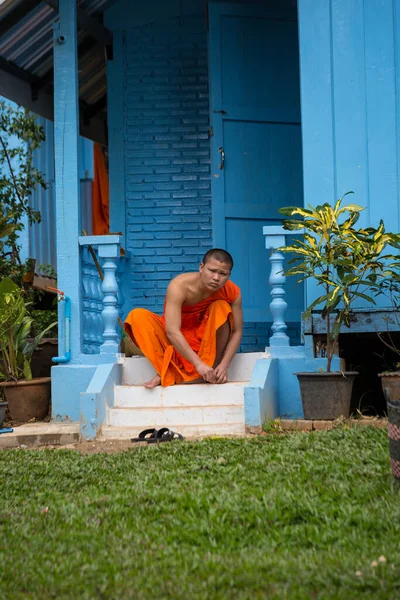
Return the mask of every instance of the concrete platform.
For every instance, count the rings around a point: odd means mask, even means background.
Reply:
[[[11,433],[0,434],[0,450],[6,448],[27,447],[31,447],[47,445],[64,445],[76,443],[80,441],[79,422],[69,423],[62,423],[54,422],[48,423],[38,422],[36,423],[30,423],[15,427]]]

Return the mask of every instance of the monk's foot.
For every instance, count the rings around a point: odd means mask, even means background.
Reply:
[[[144,387],[147,389],[152,389],[160,385],[161,383],[161,377],[157,374],[150,380],[144,383]]]

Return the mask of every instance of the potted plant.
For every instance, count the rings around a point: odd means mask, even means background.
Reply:
[[[48,264],[40,264],[35,271],[35,278],[33,283],[37,296],[33,304],[29,309],[30,313],[33,318],[33,324],[31,334],[34,337],[50,325],[57,320],[57,294],[49,288],[57,288],[57,275],[53,267]],[[51,368],[54,364],[52,358],[58,356],[58,329],[55,327],[51,329],[49,336],[43,337],[34,352],[32,357],[31,366],[33,377],[39,377],[50,376]]]
[[[400,306],[400,286],[399,257],[398,255],[376,279],[375,285],[372,289],[377,296],[384,295],[388,300],[390,310],[388,315],[383,318],[386,323],[385,331],[377,331],[377,335],[384,346],[391,351],[393,359],[388,370],[378,374],[381,380],[382,389],[387,405],[389,450],[392,475],[400,481],[400,361],[400,344],[391,329],[400,330],[399,310]],[[394,246],[399,248],[400,236],[395,236]]]
[[[11,416],[14,420],[21,421],[44,418],[48,412],[50,397],[50,377],[38,378],[32,378],[31,365],[32,354],[42,338],[57,323],[53,323],[36,335],[33,340],[29,340],[33,319],[29,314],[23,295],[23,290],[7,277],[0,282],[0,381],[0,386],[3,387]]]
[[[52,358],[58,355],[58,345],[57,326],[53,325],[57,319],[57,309],[46,310],[44,309],[31,310],[31,315],[33,319],[33,325],[31,335],[34,337],[44,330],[48,331],[48,326],[52,325],[49,336],[43,336],[32,355],[31,368],[33,377],[49,376],[53,365]]]
[[[388,265],[384,272],[377,277],[375,285],[372,289],[376,294],[376,296],[383,296],[388,299],[389,309],[388,314],[382,318],[386,325],[384,331],[377,331],[378,338],[387,349],[389,349],[394,358],[389,362],[388,369],[383,372],[378,374],[381,379],[382,387],[386,400],[388,400],[400,402],[400,344],[394,336],[392,329],[400,331],[400,319],[399,315],[400,303],[400,287],[399,258],[397,257],[395,261]]]
[[[3,401],[0,400],[0,429],[4,428],[3,427],[3,424],[5,419],[7,406],[7,402]]]
[[[356,372],[331,372],[332,360],[337,348],[340,329],[344,326],[350,327],[352,319],[352,309],[356,301],[360,299],[375,304],[374,300],[367,292],[377,273],[382,271],[387,257],[382,255],[383,250],[393,239],[392,234],[386,233],[382,221],[378,228],[358,229],[354,227],[363,208],[355,204],[342,205],[344,196],[333,206],[327,203],[314,207],[309,205],[305,208],[293,207],[282,208],[279,212],[287,217],[283,223],[284,229],[302,232],[303,238],[279,250],[295,255],[288,263],[294,265],[284,274],[299,276],[301,281],[313,277],[322,293],[306,309],[304,316],[309,317],[318,306],[326,325],[326,371],[307,373],[296,373],[299,381],[305,419],[334,419],[342,416],[349,417],[352,387]]]
[[[6,238],[16,230],[17,226],[16,224],[12,222],[13,214],[6,212],[5,215],[3,209],[0,205],[0,252],[2,252],[4,244],[4,238]],[[7,402],[0,400],[0,429],[2,428],[5,419],[7,406]]]

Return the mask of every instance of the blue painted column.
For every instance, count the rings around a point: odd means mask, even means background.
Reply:
[[[78,239],[80,229],[78,149],[79,127],[77,37],[76,0],[59,0],[59,21],[54,24],[54,135],[55,157],[57,255],[57,285],[71,300],[71,362],[79,362],[81,343],[81,304],[80,281],[80,263]]]

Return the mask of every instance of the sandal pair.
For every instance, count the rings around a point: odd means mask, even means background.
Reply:
[[[132,438],[130,442],[144,442],[149,444],[154,443],[158,443],[171,441],[176,440],[184,440],[184,437],[180,434],[173,431],[167,428],[161,428],[160,430],[152,429],[147,429],[143,431],[139,434],[138,438]]]

